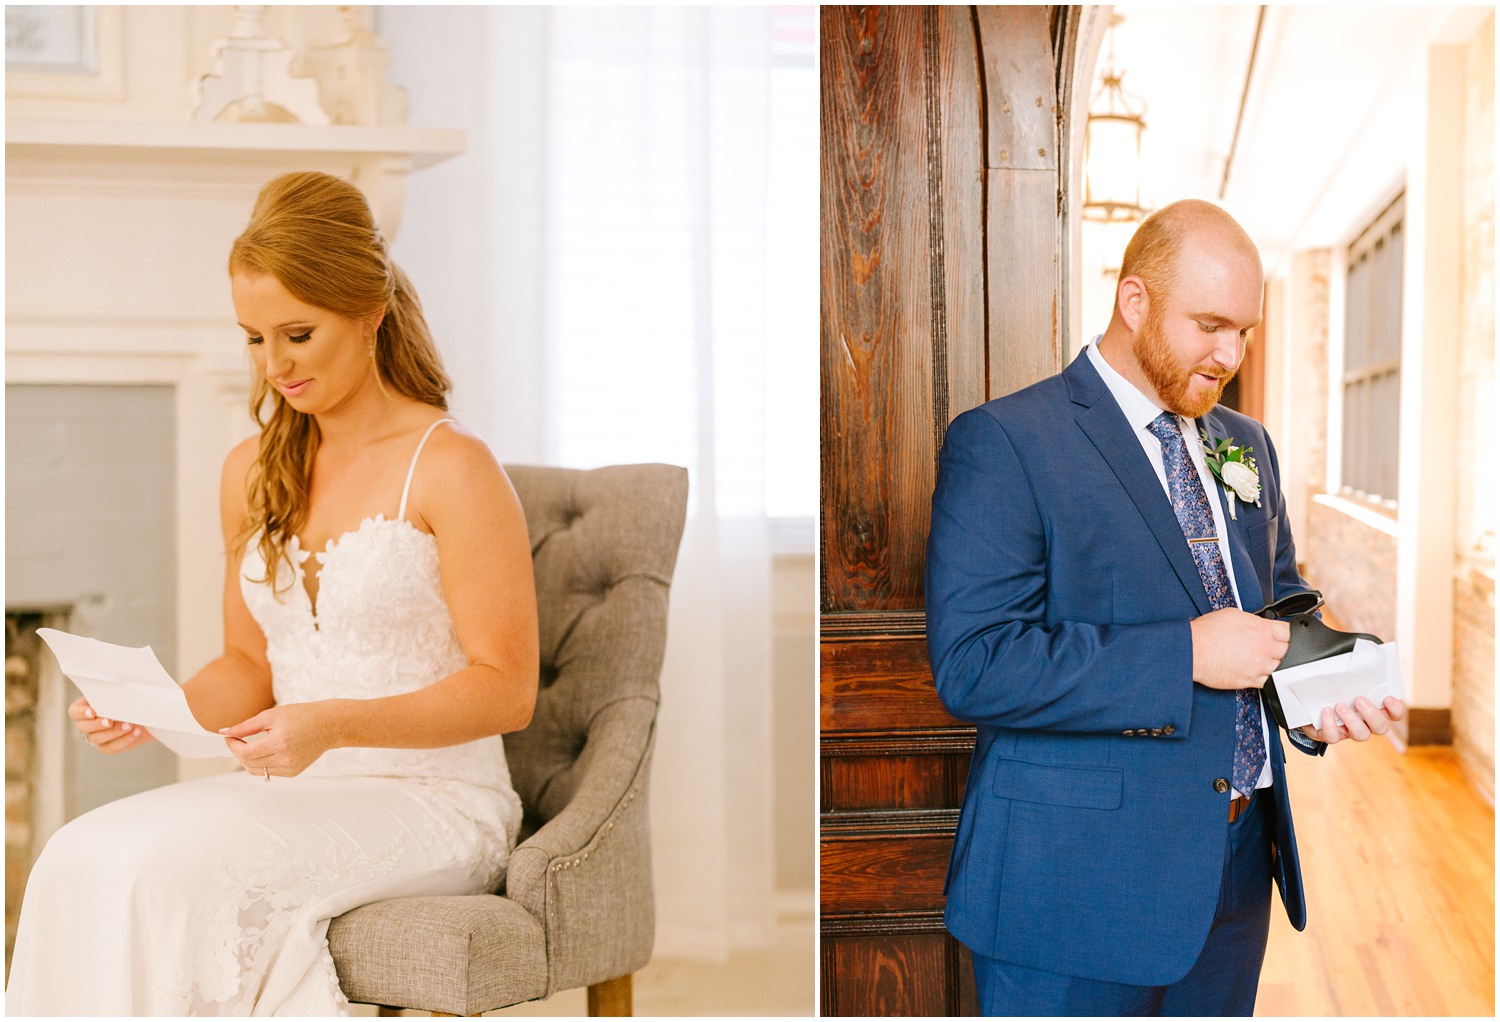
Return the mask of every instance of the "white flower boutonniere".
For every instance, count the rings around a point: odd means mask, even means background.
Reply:
[[[1208,466],[1223,487],[1227,498],[1227,506],[1231,520],[1237,517],[1235,503],[1237,497],[1242,501],[1260,506],[1261,487],[1258,472],[1249,446],[1239,447],[1232,445],[1233,437],[1215,443],[1204,430],[1200,429],[1204,452]]]

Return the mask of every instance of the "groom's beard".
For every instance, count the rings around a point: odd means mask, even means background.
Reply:
[[[1226,372],[1211,363],[1199,366],[1190,366],[1181,361],[1172,350],[1166,339],[1158,308],[1149,309],[1141,329],[1134,338],[1133,353],[1144,374],[1167,410],[1189,419],[1195,419],[1211,410],[1218,402],[1226,385],[1235,376],[1235,371]],[[1218,378],[1216,385],[1209,387],[1195,377],[1198,371]]]

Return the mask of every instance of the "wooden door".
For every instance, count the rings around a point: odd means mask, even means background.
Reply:
[[[973,728],[951,719],[934,694],[924,637],[923,567],[938,449],[954,415],[1060,370],[1066,339],[1062,288],[1066,157],[1058,82],[1070,81],[1077,7],[896,7],[824,7],[821,12],[822,146],[822,447],[820,661],[820,868],[821,1012],[825,1015],[973,1015],[976,1002],[967,954],[942,927],[943,883],[973,742]]]

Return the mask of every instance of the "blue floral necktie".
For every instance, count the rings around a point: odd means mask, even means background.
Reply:
[[[1147,426],[1161,443],[1171,503],[1199,572],[1213,610],[1237,606],[1215,532],[1213,516],[1199,473],[1192,461],[1175,415],[1164,411]],[[1236,743],[1232,774],[1232,785],[1243,795],[1253,794],[1267,756],[1260,723],[1258,690],[1248,688],[1237,690]]]

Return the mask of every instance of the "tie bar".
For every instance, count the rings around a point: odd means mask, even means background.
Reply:
[[[1196,543],[1206,543],[1210,542],[1214,543],[1218,543],[1218,538],[1215,534],[1214,536],[1194,538],[1191,537],[1186,540],[1191,544]]]

